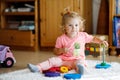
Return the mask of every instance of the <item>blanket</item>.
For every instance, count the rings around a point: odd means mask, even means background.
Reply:
[[[87,72],[83,75],[82,76],[80,79],[76,79],[79,80],[119,80],[120,78],[120,63],[116,62],[109,62],[108,64],[112,65],[111,66],[110,68],[104,69],[97,69],[95,68],[96,64],[102,63],[100,62],[102,61],[92,60],[87,60],[88,65]],[[44,74],[37,72],[39,73],[33,73],[29,71],[30,70],[26,68],[24,69],[15,71],[7,73],[1,74],[0,75],[0,80],[67,80],[63,78],[63,75],[68,74],[66,73],[61,73],[61,76],[55,77],[45,77]],[[75,70],[72,70],[68,72],[69,73],[76,73]]]

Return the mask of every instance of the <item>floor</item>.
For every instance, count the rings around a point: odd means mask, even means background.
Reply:
[[[30,63],[36,64],[45,60],[49,58],[50,57],[55,56],[52,51],[39,51],[35,52],[29,51],[12,51],[13,54],[16,59],[16,63],[12,66],[14,67],[8,68],[0,68],[0,74],[13,71],[22,69],[27,68],[27,64]],[[120,63],[120,57],[112,56],[107,56],[106,59],[106,61],[112,62],[115,61]],[[100,60],[101,58],[100,57],[94,58],[94,57],[90,55],[91,56],[87,56],[86,59],[93,59]]]

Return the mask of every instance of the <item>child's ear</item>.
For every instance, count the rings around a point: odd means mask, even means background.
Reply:
[[[66,31],[65,27],[62,27],[62,32],[65,33],[66,33]]]

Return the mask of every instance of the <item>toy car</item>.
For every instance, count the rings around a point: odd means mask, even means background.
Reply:
[[[8,46],[0,45],[0,64],[2,64],[2,66],[7,67],[7,68],[12,67],[15,62],[16,64],[16,61],[13,55]]]

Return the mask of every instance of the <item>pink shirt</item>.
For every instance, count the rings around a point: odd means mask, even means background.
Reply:
[[[85,44],[91,42],[93,38],[93,36],[88,34],[85,32],[79,32],[77,36],[74,38],[70,38],[64,34],[60,36],[57,38],[55,47],[58,48],[67,48],[68,50],[69,51],[65,54],[60,55],[59,57],[63,59],[64,60],[70,60],[81,59],[85,59]],[[75,43],[79,43],[80,47],[79,55],[81,55],[76,57],[77,56],[73,56],[74,46]]]

